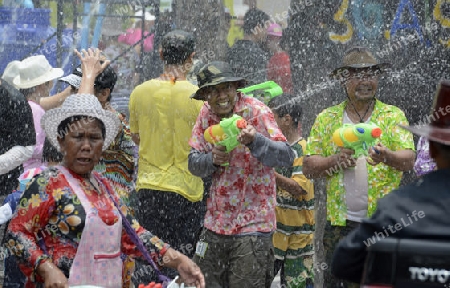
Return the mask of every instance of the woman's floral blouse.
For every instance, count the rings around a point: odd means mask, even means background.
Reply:
[[[34,283],[43,281],[36,273],[36,268],[44,261],[51,261],[62,270],[67,278],[82,234],[85,223],[85,211],[78,198],[69,185],[64,176],[55,166],[46,170],[41,174],[34,177],[20,200],[16,213],[10,223],[6,241],[6,245],[10,252],[14,254],[20,263],[20,267],[28,279],[27,287],[35,287]],[[89,179],[82,178],[77,174],[71,172],[74,178],[78,180],[87,197],[93,204],[98,215],[106,224],[111,225],[118,221],[119,214],[110,198],[106,189],[113,191],[107,180],[94,171],[96,180],[101,183],[97,186],[100,191],[94,188]],[[154,258],[162,257],[169,245],[140,226],[137,221],[127,214],[127,209],[122,203],[115,192],[114,197],[121,207],[122,211],[127,218]],[[138,257],[142,255],[124,229],[122,235],[122,253]],[[44,242],[47,254],[40,248]]]

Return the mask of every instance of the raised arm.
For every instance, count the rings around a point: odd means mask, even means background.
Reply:
[[[58,107],[64,102],[66,98],[72,94],[73,94],[72,88],[69,86],[61,92],[52,96],[48,97],[43,97],[39,98],[39,104],[45,111]]]
[[[81,61],[82,77],[80,86],[78,92],[80,94],[94,94],[94,85],[96,77],[109,65],[110,61],[105,59],[102,64],[100,61],[105,58],[103,58],[100,53],[101,52],[98,48],[94,49],[89,48],[87,51],[83,49],[81,53],[75,49],[75,54],[79,57]]]

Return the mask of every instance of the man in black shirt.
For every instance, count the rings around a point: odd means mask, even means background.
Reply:
[[[269,15],[259,9],[253,8],[245,13],[243,26],[244,34],[244,40],[237,40],[233,46],[228,50],[227,57],[227,61],[230,65],[235,76],[244,78],[251,84],[257,84],[266,81],[266,67],[269,56],[260,46],[266,41],[266,28],[271,24]]]
[[[31,108],[24,96],[11,84],[14,77],[18,75],[20,61],[12,61],[5,69],[0,82],[0,205],[3,205],[6,196],[14,190],[18,188],[19,183],[18,179],[23,170],[22,163],[31,158],[36,140],[35,135],[34,121]],[[4,261],[0,260],[0,285],[4,285]],[[3,242],[4,233],[7,227],[0,227],[0,242]],[[0,254],[4,255],[5,252],[0,247]]]
[[[3,202],[4,197],[18,187],[18,178],[22,171],[22,163],[29,159],[32,155],[33,150],[35,143],[35,132],[32,111],[24,96],[7,81],[7,77],[3,76],[0,82],[0,199],[0,206]]]

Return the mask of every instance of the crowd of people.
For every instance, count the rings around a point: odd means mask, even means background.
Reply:
[[[98,48],[74,52],[82,63],[64,78],[61,69],[52,67],[44,56],[34,56],[10,63],[2,75],[0,89],[0,200],[3,246],[7,257],[0,265],[3,287],[67,287],[87,285],[102,287],[133,287],[141,283],[170,281],[178,276],[178,282],[195,287],[269,287],[278,273],[283,287],[315,287],[315,206],[314,179],[326,178],[326,225],[323,238],[325,261],[331,269],[325,269],[324,287],[359,287],[366,256],[364,241],[413,210],[424,211],[428,220],[402,229],[396,237],[418,237],[448,230],[443,216],[449,207],[438,203],[449,199],[445,190],[450,159],[448,115],[437,119],[426,127],[410,127],[403,111],[377,99],[379,75],[385,73],[388,63],[380,63],[366,47],[352,47],[343,54],[342,64],[328,75],[341,81],[343,102],[322,111],[317,117],[307,139],[302,136],[302,100],[296,97],[290,73],[289,53],[284,49],[283,28],[277,24],[264,27],[270,16],[252,7],[244,17],[244,39],[236,42],[228,52],[226,61],[212,61],[195,70],[195,84],[188,76],[195,61],[196,43],[192,33],[176,29],[164,35],[159,50],[164,73],[140,84],[128,68],[110,62],[116,41],[125,37],[110,27],[103,30],[108,40],[103,54]],[[367,148],[367,154],[355,158],[355,150],[333,143],[333,133],[344,125],[375,123],[383,131],[375,145]],[[237,90],[248,85],[261,83],[268,80],[278,82],[285,92],[266,103]],[[129,96],[129,118],[112,108],[111,97],[116,89]],[[242,119],[238,134],[214,135],[231,116]],[[450,83],[442,81],[434,103],[436,111],[449,103]],[[403,172],[414,169],[420,182],[399,188]],[[68,85],[61,93],[49,96],[54,79]],[[211,143],[208,138],[223,140],[230,137],[237,143],[233,148]],[[412,132],[421,136],[416,151]],[[152,266],[152,273],[139,273],[143,266]],[[144,17],[146,21],[154,21],[150,14]]]

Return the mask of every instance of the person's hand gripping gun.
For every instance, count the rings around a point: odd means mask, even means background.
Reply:
[[[333,141],[337,146],[346,148],[351,149],[355,151],[355,158],[358,158],[363,155],[368,156],[368,151],[370,147],[374,147],[377,140],[381,135],[382,131],[376,124],[370,122],[368,123],[348,124],[344,124],[344,126],[338,129],[334,132],[332,137]]]
[[[222,119],[219,124],[213,125],[207,128],[204,133],[204,137],[206,141],[217,146],[224,146],[225,150],[224,152],[228,153],[237,147],[240,143],[237,137],[240,133],[241,130],[247,127],[247,123],[245,119],[238,115],[234,115],[229,118]],[[224,166],[228,166],[228,162],[221,165]]]

